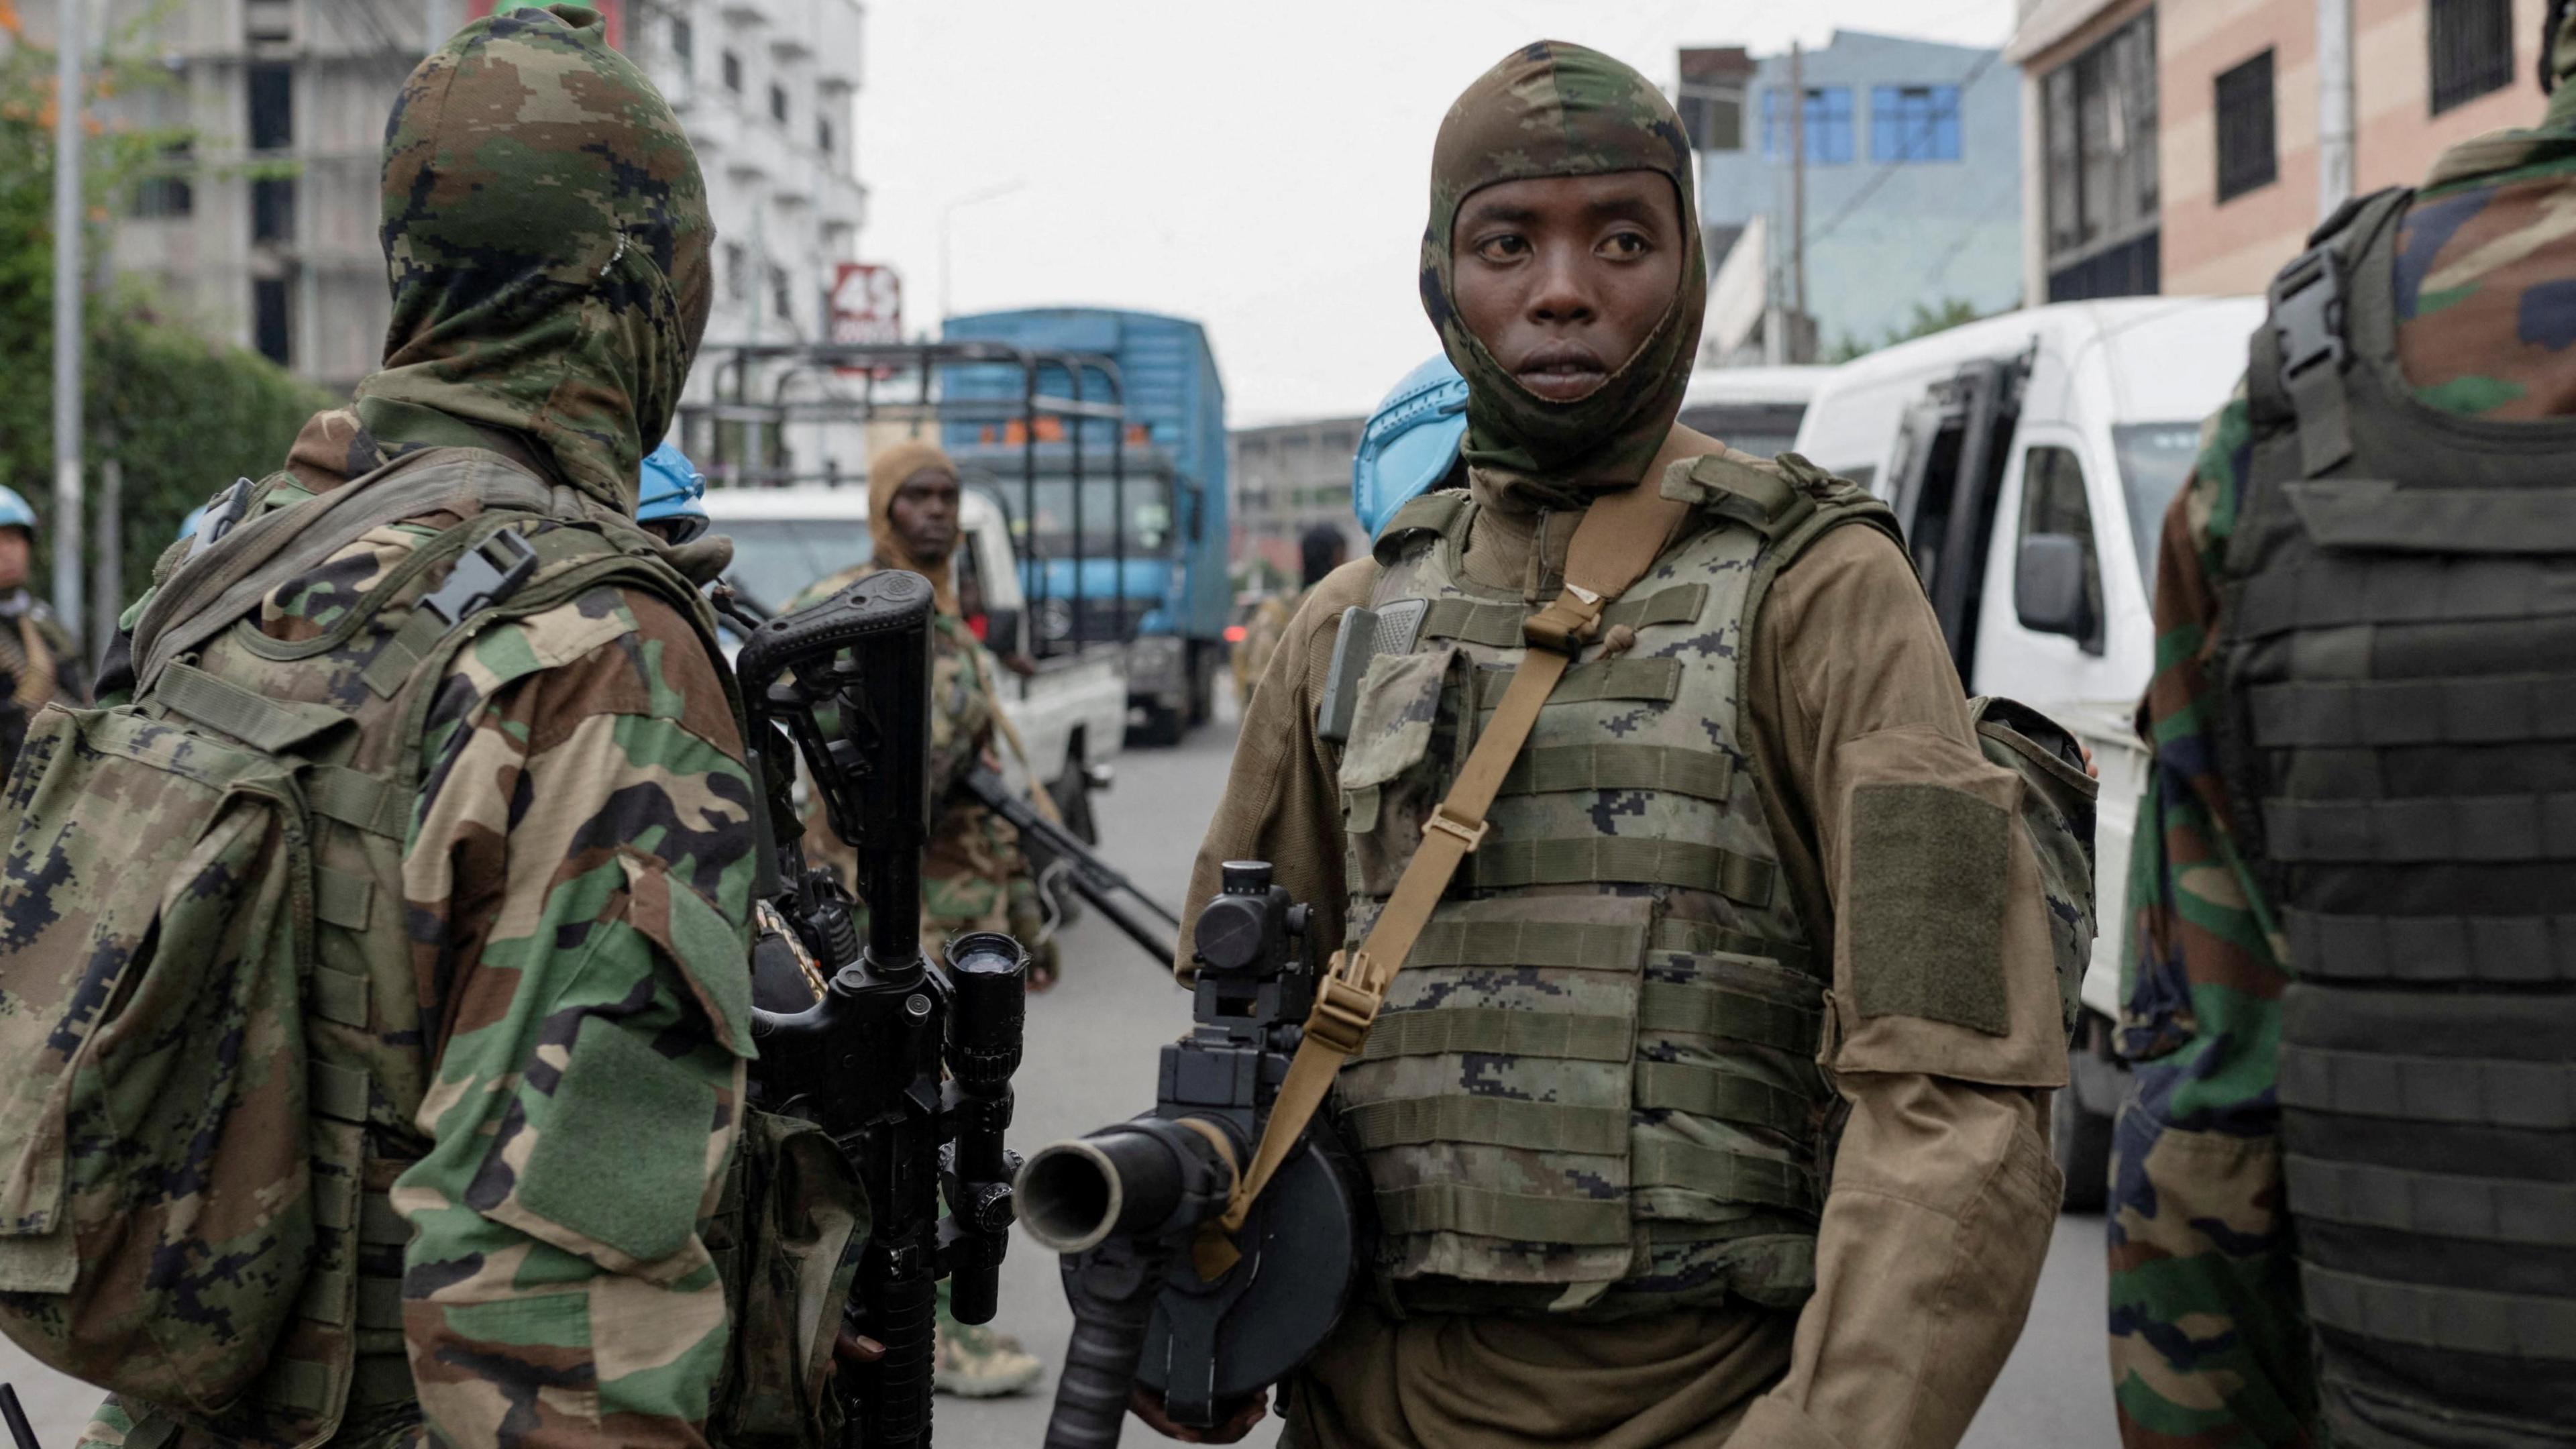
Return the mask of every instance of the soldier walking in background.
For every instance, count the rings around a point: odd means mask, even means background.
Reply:
[[[54,698],[76,705],[87,698],[79,646],[45,603],[27,588],[39,523],[33,510],[18,492],[0,486],[0,779],[4,779],[15,761],[32,717]]]
[[[2541,124],[2470,140],[2441,156],[2420,190],[2366,197],[2329,220],[2277,282],[2239,394],[2209,425],[2198,468],[2165,517],[2155,601],[2161,666],[2140,715],[2155,762],[2140,810],[2133,884],[2136,960],[2121,1037],[2137,1086],[2117,1125],[2110,1204],[2111,1358],[2124,1442],[2146,1446],[2542,1446],[2576,1438],[2576,790],[2576,641],[2565,590],[2576,542],[2576,238],[2562,222],[2576,193],[2576,31],[2556,0],[2543,36]]]
[[[789,602],[782,614],[813,606],[881,568],[903,568],[930,579],[938,604],[934,619],[930,780],[934,818],[922,868],[923,949],[937,960],[949,939],[974,931],[1008,931],[1031,948],[1031,989],[1044,990],[1058,977],[1057,950],[1014,827],[964,791],[964,778],[979,763],[992,762],[1001,716],[989,656],[969,631],[959,605],[952,560],[960,544],[958,471],[944,451],[925,443],[903,443],[872,458],[868,473],[872,558],[817,582]],[[938,1389],[969,1398],[1024,1392],[1043,1376],[1043,1364],[1015,1339],[983,1326],[958,1324],[948,1312],[948,1285],[940,1287]],[[806,858],[833,867],[853,889],[859,882],[854,848],[833,834],[818,803],[807,816]]]
[[[1227,859],[1265,858],[1346,967],[1385,917],[1432,831],[1473,841],[1417,935],[1383,948],[1397,964],[1371,1035],[1339,1074],[1330,1110],[1368,1168],[1383,1234],[1374,1284],[1285,1393],[1297,1446],[1542,1445],[1954,1446],[2018,1335],[2049,1239],[2060,1185],[2046,1146],[2045,1093],[2066,1079],[2062,948],[2078,963],[2091,935],[2049,899],[2017,818],[2027,787],[1986,758],[1934,618],[1882,506],[1796,459],[1762,462],[1674,424],[1699,333],[1705,286],[1690,150],[1671,107],[1646,78],[1595,51],[1542,41],[1498,63],[1449,109],[1435,151],[1420,295],[1469,387],[1468,489],[1417,498],[1385,526],[1372,557],[1337,570],[1308,594],[1262,677],[1188,896],[1206,902]],[[1583,612],[1566,576],[1595,512],[1656,519],[1635,586],[1556,645],[1576,651],[1481,820],[1444,815],[1463,760],[1560,611]],[[1319,732],[1317,715],[1346,608],[1371,606],[1384,651],[1367,667],[1345,745]]]
[[[1239,705],[1248,706],[1253,686],[1261,677],[1289,622],[1310,592],[1348,559],[1348,542],[1341,529],[1328,523],[1311,526],[1300,538],[1301,581],[1297,594],[1272,594],[1261,601],[1246,624],[1245,637],[1234,649],[1232,663]]]

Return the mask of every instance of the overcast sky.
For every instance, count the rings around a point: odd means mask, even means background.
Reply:
[[[871,0],[856,162],[874,197],[859,252],[903,272],[909,329],[939,316],[942,213],[960,198],[1018,183],[1014,191],[950,211],[954,311],[1052,304],[1112,305],[1188,315],[1209,327],[1237,424],[1366,411],[1394,380],[1438,346],[1413,291],[1433,133],[1454,94],[1515,45],[1543,36],[1585,43],[1621,58],[1670,89],[1681,45],[1749,44],[1765,55],[1798,38],[1819,46],[1836,27],[1999,45],[2011,29],[2010,0],[1085,0]]]

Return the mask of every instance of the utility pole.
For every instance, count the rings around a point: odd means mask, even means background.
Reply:
[[[2355,192],[2355,92],[2352,0],[2316,0],[2319,183],[2318,214],[2321,220],[2339,207]]]
[[[62,625],[86,637],[83,579],[83,408],[82,385],[84,328],[82,247],[83,225],[82,143],[85,118],[82,25],[84,0],[59,0],[54,217],[54,509],[48,532],[52,546],[52,604]]]
[[[1803,83],[1803,44],[1793,39],[1789,62],[1791,185],[1790,226],[1791,282],[1791,312],[1786,352],[1790,363],[1809,362],[1807,342],[1809,334],[1806,264],[1806,158],[1804,114],[1807,91]]]

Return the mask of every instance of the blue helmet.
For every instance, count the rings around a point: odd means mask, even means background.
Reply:
[[[638,523],[665,523],[676,542],[686,542],[704,532],[711,523],[702,501],[706,479],[677,447],[665,442],[642,461],[637,516]]]
[[[1436,355],[1408,373],[1382,401],[1365,424],[1353,466],[1353,506],[1359,520],[1372,538],[1405,502],[1437,485],[1455,465],[1466,431],[1467,383],[1444,355]]]
[[[32,536],[40,530],[36,515],[24,497],[12,489],[0,485],[0,527],[22,527]]]

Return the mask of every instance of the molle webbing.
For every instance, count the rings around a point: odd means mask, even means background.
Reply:
[[[2470,571],[2457,569],[2427,558],[2391,558],[2371,564],[2345,558],[2313,557],[2250,577],[2242,585],[2235,632],[2252,641],[2294,631],[2368,624],[2450,624],[2539,619],[2576,613],[2576,561],[2495,560]]]
[[[1567,667],[1555,689],[1546,696],[1546,704],[1551,705],[1617,700],[1669,703],[1679,690],[1681,663],[1678,659],[1610,658]],[[1478,709],[1489,712],[1498,708],[1516,672],[1509,669],[1482,669],[1477,672]]]
[[[2576,1062],[2482,1060],[2339,1050],[2285,1043],[2280,1052],[2278,1092],[2282,1106],[2330,1113],[2436,1123],[2562,1131],[2576,1130]]]
[[[1423,638],[1452,638],[1496,648],[1516,648],[1523,642],[1522,629],[1531,611],[1516,602],[1484,601],[1453,597],[1431,601],[1419,630]],[[1691,584],[1667,588],[1638,599],[1618,601],[1604,608],[1600,617],[1603,630],[1622,625],[1634,628],[1689,622],[1699,616],[1707,595],[1707,585]]]
[[[1668,886],[1715,893],[1747,905],[1768,905],[1777,872],[1775,864],[1691,841],[1593,836],[1563,839],[1488,841],[1474,856],[1467,871],[1471,885],[1478,890],[1507,889],[1533,885],[1609,882]]]
[[[2473,982],[2497,985],[2576,985],[2576,914],[2549,916],[2380,916],[2329,914],[2293,909],[2283,913],[2292,956],[2303,979],[2322,981]]]
[[[1639,955],[1641,927],[1609,923],[1452,918],[1427,923],[1406,961],[1408,966],[1514,965],[1571,968],[1617,962],[1620,970]],[[1799,974],[1812,974],[1811,957],[1803,948],[1697,921],[1666,917],[1641,930],[1645,949],[1700,954],[1724,954],[1762,958]]]
[[[2263,685],[2251,691],[2248,699],[2254,742],[2263,748],[2331,748],[2499,744],[2576,739],[2576,678],[2563,674]]]
[[[1651,790],[1715,801],[1727,800],[1734,784],[1734,764],[1731,756],[1667,746],[1604,744],[1580,744],[1526,748],[1507,774],[1499,793],[1506,796],[1564,791]]]
[[[2576,1300],[2404,1283],[2327,1269],[2303,1263],[2301,1277],[2307,1313],[2317,1325],[2394,1343],[2528,1360],[2541,1364],[2576,1364]]]
[[[2266,852],[2273,861],[2394,864],[2501,863],[2576,859],[2576,790],[2535,794],[2413,797],[2370,800],[2301,800],[2276,798],[2263,801]]]
[[[2288,1191],[2302,1217],[2395,1231],[2491,1242],[2563,1247],[2576,1246],[2576,1183],[2456,1176],[2310,1158],[2292,1154],[2283,1162]]]

